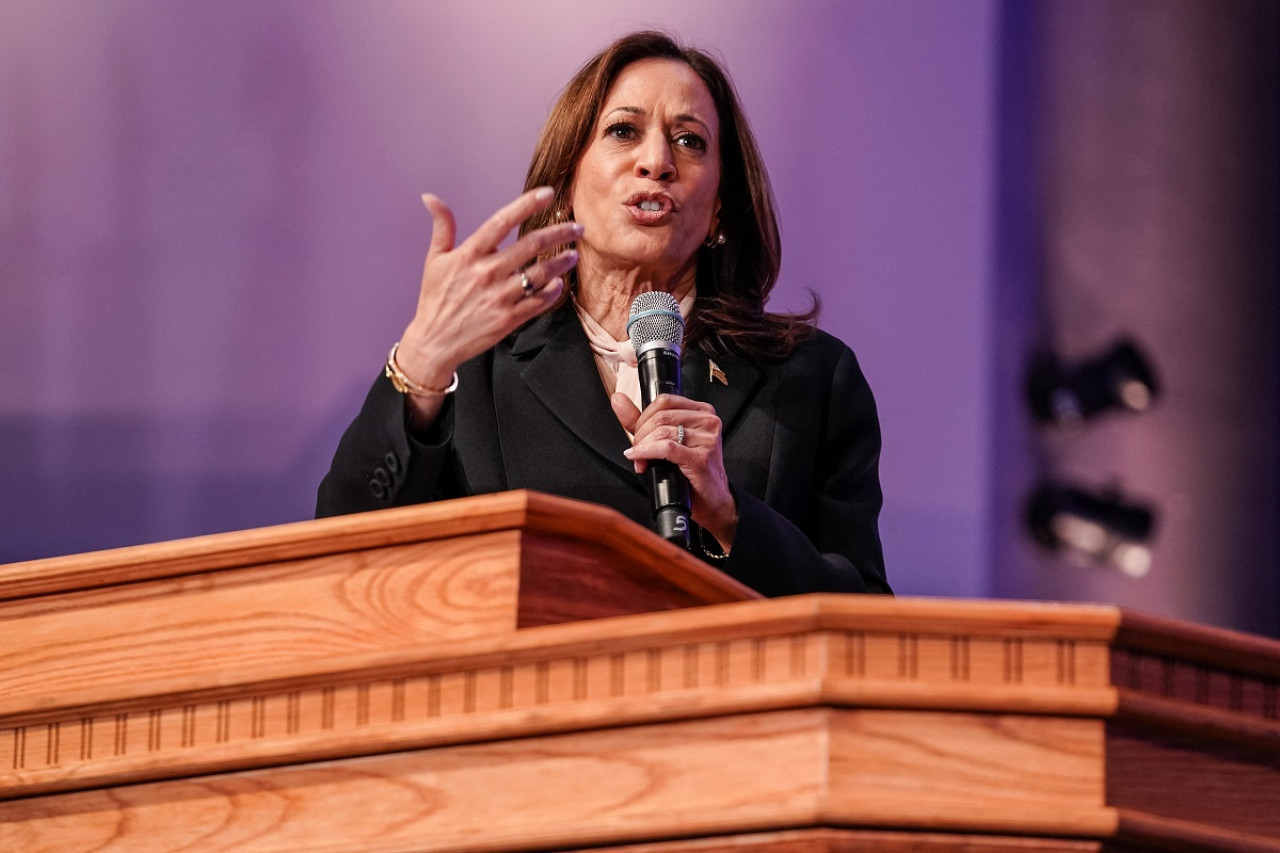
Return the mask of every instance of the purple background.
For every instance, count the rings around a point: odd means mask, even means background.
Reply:
[[[260,3],[184,3],[167,0],[0,0],[0,563],[305,519],[334,445],[412,310],[429,223],[418,196],[429,189],[453,204],[464,234],[519,191],[535,135],[560,87],[589,55],[621,32],[652,25],[720,53],[735,79],[769,164],[781,209],[785,266],[773,307],[802,307],[809,287],[824,299],[824,326],[854,346],[877,395],[885,437],[883,534],[891,581],[900,594],[1097,599],[1212,622],[1274,632],[1272,618],[1160,594],[1186,574],[1219,570],[1165,553],[1145,581],[1116,580],[1098,569],[1047,561],[1022,546],[1017,490],[1001,472],[1034,470],[1033,433],[1015,397],[1022,343],[1035,318],[1042,276],[1019,252],[1037,239],[1017,209],[1036,193],[1032,164],[1006,134],[1037,121],[1039,88],[1022,92],[1025,22],[1014,6],[990,0],[833,0],[829,2],[476,2],[270,0]]]

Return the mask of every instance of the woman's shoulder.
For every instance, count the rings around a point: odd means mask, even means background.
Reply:
[[[857,358],[852,348],[841,339],[823,329],[815,327],[810,335],[796,346],[792,352],[783,363],[795,368],[824,368],[829,371],[845,368],[851,368],[860,372]]]
[[[790,387],[797,393],[827,398],[855,399],[870,398],[872,391],[854,350],[845,341],[826,331],[815,328],[811,335],[795,347],[790,356],[777,366],[774,380]]]

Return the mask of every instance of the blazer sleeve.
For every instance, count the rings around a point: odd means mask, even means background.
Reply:
[[[367,395],[361,409],[340,440],[329,470],[319,486],[316,517],[340,515],[424,502],[448,497],[444,473],[452,438],[452,400],[447,400],[435,424],[424,436],[417,436],[409,432],[403,397],[385,376],[380,374]]]
[[[739,514],[737,530],[728,558],[717,562],[722,570],[769,597],[816,592],[893,593],[886,579],[878,522],[883,496],[878,475],[881,436],[874,398],[851,350],[843,346],[831,376],[811,480],[794,488],[808,488],[805,518],[788,519],[759,497],[735,488]]]

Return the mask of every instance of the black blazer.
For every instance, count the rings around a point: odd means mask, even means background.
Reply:
[[[317,515],[326,516],[513,489],[530,489],[606,505],[649,528],[652,508],[645,485],[623,453],[630,442],[613,413],[576,313],[567,302],[458,369],[459,384],[427,437],[408,433],[403,398],[381,374],[340,442],[330,470],[319,487]],[[873,396],[849,347],[821,331],[780,364],[759,367],[740,359],[718,360],[728,384],[712,378],[707,357],[691,348],[685,355],[682,378],[684,395],[711,403],[722,420],[725,467],[738,505],[739,522],[729,558],[711,564],[768,596],[824,591],[889,593],[876,521],[883,499],[878,478],[880,434]]]

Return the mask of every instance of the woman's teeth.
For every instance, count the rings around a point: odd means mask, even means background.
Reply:
[[[647,200],[640,202],[639,207],[641,210],[648,211],[661,211],[663,208],[660,202]]]

